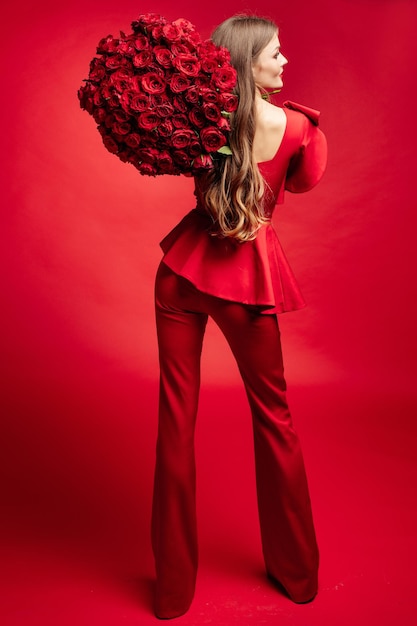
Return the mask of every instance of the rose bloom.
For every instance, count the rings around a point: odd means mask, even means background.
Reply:
[[[163,35],[167,42],[172,43],[179,40],[181,36],[181,34],[180,30],[176,25],[172,24],[167,24],[162,27],[162,29]]]
[[[171,136],[173,132],[173,127],[172,123],[168,120],[163,121],[158,127],[158,133],[160,137],[171,137]]]
[[[157,174],[157,170],[154,166],[149,163],[147,163],[143,162],[135,165],[141,174],[151,176],[156,176]]]
[[[172,158],[168,151],[165,150],[160,152],[157,158],[157,162],[156,162],[158,169],[165,173],[169,174],[174,172],[174,166]]]
[[[164,23],[166,22],[165,18],[156,13],[145,13],[140,16],[140,18],[132,23],[132,27],[135,31],[139,30],[140,32],[142,26],[149,26],[149,25],[161,22]]]
[[[218,94],[214,90],[207,87],[202,87],[201,90],[201,94],[204,101],[208,102],[217,103],[218,101]]]
[[[201,69],[206,72],[211,74],[218,68],[218,64],[216,59],[213,57],[205,56],[201,61]]]
[[[182,73],[188,76],[192,76],[193,77],[197,76],[200,70],[200,64],[199,60],[190,54],[179,54],[173,58],[173,63],[174,67]]]
[[[206,152],[215,152],[225,145],[227,144],[226,138],[222,132],[214,126],[203,128],[200,132],[200,136],[201,142],[203,147]]]
[[[145,111],[139,115],[137,119],[139,127],[143,128],[145,130],[152,130],[157,127],[160,122],[160,119],[157,114],[152,111]]]
[[[139,134],[135,133],[129,133],[125,138],[125,142],[130,148],[134,149],[134,150],[138,148],[141,142],[141,138]]]
[[[212,82],[215,86],[223,91],[233,89],[236,83],[237,75],[236,70],[230,66],[229,66],[219,68],[213,73],[212,78]]]
[[[190,145],[189,145],[187,150],[190,156],[194,158],[195,157],[201,154],[202,150],[202,148],[200,143],[198,139],[195,138],[191,140]]]
[[[192,104],[196,104],[198,102],[199,98],[199,90],[196,86],[191,86],[185,93],[185,100],[188,102]]]
[[[189,121],[188,117],[184,114],[175,114],[172,118],[172,122],[175,128],[182,129],[180,128],[185,128],[189,127]]]
[[[118,44],[119,44],[119,40],[114,38],[112,35],[108,35],[108,36],[101,39],[97,47],[97,53],[100,54],[112,53],[116,52]]]
[[[118,145],[112,137],[108,135],[104,135],[102,138],[106,149],[112,153],[117,153],[119,149]]]
[[[126,122],[130,119],[130,115],[123,110],[119,109],[114,111],[114,118],[115,118],[117,122]]]
[[[191,81],[190,77],[180,74],[174,74],[171,79],[170,86],[171,90],[175,93],[180,93],[187,90],[191,85]]]
[[[187,152],[183,150],[173,150],[172,155],[174,162],[178,164],[179,167],[184,170],[185,169],[189,169],[191,166],[191,159]]]
[[[193,107],[189,114],[189,118],[191,123],[198,128],[202,128],[205,126],[206,122],[206,118],[201,108],[199,107]]]
[[[220,120],[221,116],[221,112],[218,106],[215,104],[211,102],[207,102],[203,104],[202,108],[207,120],[214,122],[218,122]]]
[[[152,51],[148,49],[147,50],[143,50],[141,51],[133,57],[133,64],[135,67],[140,68],[145,67],[149,65],[153,58]]]
[[[105,119],[107,114],[104,108],[95,108],[93,112],[93,117],[96,123],[99,124],[103,123]]]
[[[113,124],[112,129],[113,133],[117,135],[126,135],[131,131],[131,127],[129,123],[125,122],[117,122]]]
[[[163,46],[156,46],[153,48],[153,52],[158,63],[164,68],[168,68],[172,66],[172,53],[167,47]]]
[[[149,106],[149,99],[145,94],[141,94],[131,93],[130,102],[130,108],[134,111],[142,112],[148,110]]]
[[[148,39],[145,35],[141,34],[139,34],[135,37],[134,41],[134,45],[136,49],[140,51],[143,50],[147,49],[149,47],[149,43]]]
[[[137,153],[139,159],[140,159],[145,162],[153,164],[156,160],[158,156],[159,151],[157,149],[150,147],[146,147],[148,148],[140,148]]]
[[[189,49],[185,44],[181,43],[173,43],[171,46],[171,50],[174,56],[175,55],[176,56],[180,54],[189,54],[190,50]]]
[[[125,56],[131,57],[135,55],[136,51],[133,40],[129,38],[125,40],[121,40],[118,47],[118,52]]]
[[[173,98],[173,104],[176,110],[185,113],[189,110],[187,105],[182,98],[181,95],[175,95]]]
[[[165,80],[158,75],[156,72],[151,72],[146,74],[141,77],[141,82],[143,90],[151,94],[163,93],[165,89],[166,85]]]
[[[109,69],[111,70],[116,69],[122,66],[125,62],[123,57],[119,54],[115,54],[106,58],[105,62],[105,66]]]
[[[211,157],[208,155],[201,154],[195,158],[193,162],[193,170],[197,172],[200,171],[207,170],[212,168],[213,164]]]
[[[189,21],[184,18],[179,18],[172,22],[181,32],[182,30],[181,34],[187,33],[191,33],[195,32],[195,29],[193,24]]]
[[[90,65],[89,80],[96,82],[100,82],[106,74],[106,69],[101,60],[96,58],[91,61]]]
[[[160,117],[165,118],[171,116],[174,112],[174,107],[168,102],[166,102],[156,106],[155,108],[156,112]]]
[[[172,146],[177,149],[181,149],[185,148],[189,145],[192,138],[194,134],[191,130],[185,129],[175,130],[172,136]]]
[[[225,93],[221,94],[220,99],[222,106],[223,110],[227,112],[233,112],[237,110],[238,104],[238,99],[237,95],[228,93]]]

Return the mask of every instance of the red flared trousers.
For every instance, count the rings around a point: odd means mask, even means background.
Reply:
[[[152,519],[152,541],[156,567],[155,613],[160,618],[174,617],[186,613],[194,595],[198,558],[196,515],[194,436],[200,383],[200,361],[203,338],[208,317],[212,317],[226,337],[236,359],[245,387],[253,418],[257,496],[264,559],[268,574],[283,586],[292,600],[302,602],[310,600],[317,593],[318,553],[304,464],[299,442],[287,405],[279,329],[276,315],[261,314],[253,307],[227,301],[199,292],[190,282],[175,274],[161,262],[156,281],[156,315],[160,362],[160,404]]]

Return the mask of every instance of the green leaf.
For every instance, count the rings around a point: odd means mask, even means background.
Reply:
[[[218,153],[229,156],[232,155],[232,152],[229,146],[226,145],[217,150]]]

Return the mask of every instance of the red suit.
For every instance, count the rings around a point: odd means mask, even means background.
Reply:
[[[197,204],[160,244],[165,254],[156,279],[156,314],[160,361],[160,406],[152,522],[152,538],[157,577],[155,612],[160,617],[176,617],[188,609],[194,594],[198,555],[196,526],[194,436],[200,381],[200,356],[207,317],[211,316],[223,332],[234,354],[244,383],[252,414],[254,435],[258,505],[264,558],[268,574],[282,585],[293,600],[300,603],[309,600],[317,593],[318,555],[305,470],[298,438],[294,430],[287,403],[277,314],[303,307],[303,299],[271,223],[262,226],[254,240],[242,244],[228,238],[213,237],[210,233],[211,219],[203,206],[204,177],[196,179]],[[258,164],[267,185],[265,213],[271,217],[276,204],[282,202],[285,189],[295,192],[307,191],[319,181],[325,169],[327,152],[325,137],[318,127],[318,112],[290,102],[284,104],[287,120],[285,133],[278,151],[270,161]]]

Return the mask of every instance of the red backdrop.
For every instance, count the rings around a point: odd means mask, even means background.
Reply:
[[[124,524],[147,537],[156,421],[157,357],[153,315],[153,278],[160,258],[159,239],[194,205],[190,180],[173,177],[148,179],[104,150],[93,120],[79,108],[76,93],[100,37],[128,27],[139,12],[157,11],[169,18],[188,17],[206,37],[217,23],[233,13],[253,8],[248,2],[212,0],[207,6],[183,0],[153,2],[73,0],[72,4],[41,0],[28,6],[17,3],[7,9],[1,38],[3,86],[1,104],[3,124],[1,262],[3,272],[2,301],[3,406],[4,524],[20,539],[58,536],[73,550],[81,533],[91,538],[96,532],[107,537]],[[329,141],[329,166],[321,185],[307,195],[292,197],[277,211],[275,223],[309,306],[301,312],[281,317],[288,383],[307,438],[319,452],[305,450],[308,459],[319,467],[322,450],[308,422],[307,408],[314,405],[315,392],[330,393],[339,409],[349,397],[383,396],[403,399],[402,417],[413,414],[416,373],[416,201],[411,189],[416,177],[416,118],[414,107],[417,5],[411,0],[299,0],[283,2],[256,1],[256,12],[278,21],[283,51],[289,59],[282,96],[322,110],[321,125]],[[237,371],[221,334],[210,324],[204,350],[202,412],[206,417],[244,404]],[[219,448],[218,431],[205,421],[201,427],[201,482],[208,511],[216,490],[206,465]],[[224,446],[228,467],[239,463],[240,455],[251,454],[248,424],[236,446]],[[128,558],[129,546],[110,542],[116,563]],[[369,415],[369,404],[364,403],[354,417]],[[312,469],[313,491],[318,491],[318,469]],[[233,440],[236,422],[231,417],[228,433]],[[389,434],[391,416],[386,414],[384,424]],[[252,482],[252,465],[248,467],[247,484]],[[252,500],[248,520],[255,520]],[[85,529],[104,519],[97,530]],[[303,390],[305,405],[297,395],[297,389]],[[232,508],[225,497],[224,512]]]

